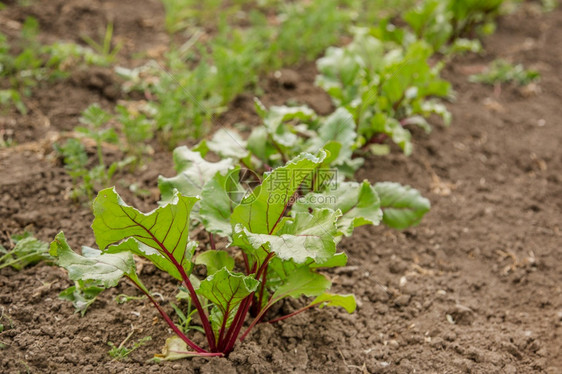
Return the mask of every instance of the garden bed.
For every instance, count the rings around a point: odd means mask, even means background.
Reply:
[[[382,227],[359,228],[355,239],[342,241],[341,247],[349,256],[348,266],[330,273],[336,290],[358,296],[358,310],[350,316],[338,309],[315,309],[274,325],[262,324],[228,358],[192,359],[161,363],[148,362],[171,334],[156,311],[144,300],[132,300],[123,308],[113,300],[119,293],[136,294],[136,290],[125,282],[102,294],[88,311],[87,318],[80,318],[70,304],[57,298],[58,293],[70,285],[64,270],[43,264],[17,272],[8,268],[0,271],[0,304],[14,326],[0,334],[3,372],[73,372],[118,373],[149,372],[238,372],[399,373],[426,372],[522,373],[545,372],[552,374],[562,371],[562,263],[560,215],[562,208],[562,129],[559,122],[562,96],[562,9],[546,15],[522,11],[500,20],[497,33],[484,41],[486,55],[457,58],[444,71],[457,93],[456,101],[448,106],[454,117],[451,128],[435,127],[431,136],[416,132],[414,157],[397,153],[369,159],[356,177],[374,182],[388,180],[414,186],[432,201],[432,209],[418,227],[399,232]],[[65,198],[72,182],[52,153],[52,139],[74,126],[80,111],[93,101],[117,100],[87,80],[70,79],[55,87],[40,88],[35,96],[38,102],[27,119],[14,112],[0,120],[3,129],[14,129],[19,144],[0,150],[0,233],[4,245],[9,235],[28,229],[47,242],[63,229],[72,246],[93,245],[90,210]],[[295,97],[322,112],[330,112],[330,100],[313,83],[316,72],[312,64],[285,70],[281,77],[268,76],[263,86],[265,104],[280,104]],[[133,174],[117,176],[115,185],[126,201],[146,211],[157,207],[156,175],[173,175],[171,153],[158,148],[151,162]],[[497,58],[506,58],[538,69],[543,77],[534,89],[503,85],[500,90],[468,82],[468,76]],[[107,342],[120,343],[135,328],[134,340],[151,335],[152,340],[132,353],[127,361],[110,361]],[[250,96],[240,96],[220,120],[222,125],[257,121]],[[140,271],[149,287],[171,301],[175,292],[169,278],[159,275],[151,264]],[[45,29],[47,39],[65,37],[73,28]],[[144,197],[135,196],[126,187],[133,182],[153,193]],[[142,48],[159,43],[145,39],[142,34],[129,36]],[[152,14],[139,14],[134,23],[150,22]],[[109,8],[117,20],[128,11]],[[287,301],[283,307],[288,313],[299,303]]]

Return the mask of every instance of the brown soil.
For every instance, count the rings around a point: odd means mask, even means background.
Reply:
[[[331,274],[337,291],[356,293],[359,306],[355,315],[331,309],[314,310],[274,325],[263,324],[226,359],[194,359],[158,364],[147,361],[160,349],[170,332],[145,300],[132,301],[122,307],[112,299],[120,293],[137,294],[126,282],[102,294],[83,319],[73,312],[72,306],[56,297],[69,283],[63,270],[43,264],[17,272],[7,268],[0,271],[0,304],[7,330],[0,334],[2,373],[146,373],[150,372],[251,373],[287,372],[328,373],[352,372],[369,373],[562,373],[562,261],[560,221],[562,206],[562,131],[559,120],[562,97],[562,9],[546,16],[523,11],[501,20],[497,33],[485,41],[487,55],[455,59],[444,74],[454,83],[458,100],[449,106],[455,117],[449,129],[437,127],[430,136],[417,132],[415,153],[409,159],[398,153],[386,157],[368,159],[357,179],[397,181],[420,189],[434,204],[421,226],[400,233],[383,228],[362,228],[353,240],[344,240],[341,247],[350,256],[350,265]],[[27,119],[14,113],[0,119],[1,129],[16,128],[19,145],[0,150],[0,243],[8,246],[8,235],[30,229],[47,242],[63,229],[73,246],[93,245],[90,210],[65,198],[71,181],[52,154],[48,135],[72,128],[77,122],[77,114],[90,103],[100,99],[100,91],[72,79],[40,90],[34,97],[39,103]],[[116,31],[123,30],[120,22],[138,25],[137,19],[158,23],[149,8],[129,6],[128,11],[118,8],[135,2],[112,1],[93,5],[84,1],[48,1],[32,8],[46,30],[45,39],[73,36],[84,18],[96,25],[108,15],[115,17]],[[309,65],[285,71],[281,78],[269,77],[264,86],[266,104],[280,104],[294,97],[328,113],[331,107],[324,94],[313,87],[314,69]],[[504,85],[500,90],[466,82],[468,75],[499,56],[539,69],[543,79],[533,90]],[[172,174],[170,153],[158,152],[146,167],[115,182],[127,201],[145,210],[155,208],[157,174]],[[133,341],[149,335],[153,339],[121,362],[110,360],[107,342],[121,343],[133,326],[136,330]],[[169,300],[173,300],[175,285],[146,264],[141,272],[146,284]],[[222,120],[224,124],[256,121],[249,97],[241,96]],[[126,187],[134,182],[155,192],[144,199],[131,193]],[[131,39],[140,44],[159,42],[153,33],[131,34]],[[28,10],[9,6],[7,15],[21,21]],[[61,4],[77,13],[58,22]],[[283,306],[285,312],[295,309],[296,301]],[[83,92],[78,100],[67,93]],[[102,95],[109,105],[114,98]],[[45,131],[47,119],[53,128]]]

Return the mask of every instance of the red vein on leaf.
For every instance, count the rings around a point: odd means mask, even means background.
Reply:
[[[152,238],[152,239],[162,250],[178,271],[184,283],[187,288],[199,314],[209,344],[212,352],[216,349],[214,335],[209,320],[206,314],[188,277],[183,266],[180,265],[175,258],[159,240],[145,226],[138,222],[127,213],[121,205],[120,207],[125,215],[141,228],[145,230]]]
[[[192,341],[178,328],[167,314],[156,300],[148,292],[130,277],[127,275],[124,276],[129,279],[141,292],[147,296],[147,297],[152,303],[156,308],[162,317],[169,326],[176,334],[179,337],[189,346],[196,351],[200,353],[209,353],[203,349],[196,344]]]

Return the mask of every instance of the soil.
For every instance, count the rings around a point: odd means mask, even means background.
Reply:
[[[58,293],[70,284],[64,270],[43,264],[17,271],[0,269],[0,305],[6,330],[1,333],[1,373],[148,373],[152,372],[245,373],[295,372],[300,373],[562,373],[562,221],[562,130],[560,123],[562,96],[562,9],[543,16],[526,8],[500,20],[496,34],[484,40],[486,55],[457,58],[449,64],[443,75],[454,83],[456,100],[448,106],[455,118],[450,128],[436,126],[432,134],[415,133],[415,153],[408,158],[397,152],[385,157],[369,157],[356,179],[397,181],[417,188],[432,201],[432,210],[418,227],[400,232],[380,227],[360,228],[352,240],[344,240],[340,247],[350,256],[349,266],[330,273],[336,291],[356,294],[359,310],[351,316],[337,309],[315,309],[274,325],[262,324],[228,358],[192,359],[157,364],[149,360],[171,333],[146,300],[134,300],[123,306],[113,300],[120,293],[137,294],[126,281],[101,295],[82,319],[70,304],[57,298]],[[96,99],[112,105],[117,97],[103,93],[107,85],[90,85],[87,79],[70,79],[38,89],[32,97],[38,102],[26,118],[13,111],[0,118],[0,130],[14,130],[18,145],[0,150],[0,244],[9,245],[8,235],[31,229],[41,240],[49,241],[63,229],[72,246],[93,245],[90,210],[67,198],[72,183],[52,151],[52,142],[60,132],[75,127],[78,113]],[[19,21],[30,13],[40,18],[44,40],[75,39],[76,30],[90,30],[108,17],[115,20],[116,37],[130,37],[134,47],[126,53],[154,48],[165,38],[159,25],[163,15],[155,0],[136,8],[133,1],[108,1],[96,3],[76,0],[52,1],[25,8],[10,4],[2,17]],[[281,71],[265,78],[263,101],[269,105],[294,100],[305,102],[326,114],[332,109],[328,98],[313,85],[315,70],[311,64]],[[117,189],[129,203],[147,211],[157,206],[156,175],[173,175],[170,153],[158,149],[152,161],[132,174],[122,174],[116,179]],[[468,76],[500,57],[540,70],[542,81],[526,88],[512,86],[490,87],[469,83]],[[241,95],[219,122],[227,127],[237,122],[257,123],[250,95]],[[163,295],[167,309],[176,289],[173,281],[145,264],[140,274],[151,289]],[[149,335],[153,338],[123,361],[111,361],[107,341],[119,344],[134,328],[133,341]],[[133,183],[152,192],[141,198],[126,188]],[[283,314],[295,309],[300,303],[292,300],[281,307]]]

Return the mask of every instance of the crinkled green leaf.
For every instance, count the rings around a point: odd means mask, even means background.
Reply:
[[[344,235],[349,236],[353,233],[354,228],[365,225],[378,225],[383,217],[379,198],[373,187],[366,181],[361,183],[351,182],[340,182],[336,189],[326,191],[321,194],[315,193],[311,193],[298,200],[293,207],[293,211],[300,212],[308,211],[309,209],[330,208],[335,210],[339,209],[343,214],[337,221],[337,227]]]
[[[109,253],[113,253],[120,252],[124,250],[132,252],[132,253],[145,258],[149,260],[158,268],[165,271],[178,280],[182,280],[182,276],[178,270],[162,252],[133,238],[130,238],[116,245],[111,245],[106,248],[104,252]],[[184,269],[188,275],[192,270],[192,264],[190,261],[196,248],[198,243],[193,241],[188,243],[187,246],[184,257]]]
[[[453,31],[451,24],[453,14],[447,8],[447,1],[439,0],[426,0],[404,13],[403,18],[410,26],[414,31],[417,37],[430,43],[434,50],[437,51],[446,43],[451,36]]]
[[[280,124],[293,120],[308,121],[312,120],[316,118],[316,114],[311,108],[304,106],[289,107],[287,106],[272,106],[269,110],[266,117],[264,119],[264,124],[270,133],[274,134],[278,131]]]
[[[180,275],[176,270],[178,263],[188,275],[192,267],[191,257],[195,247],[195,243],[190,243],[188,234],[191,208],[199,199],[195,197],[186,197],[176,192],[172,201],[148,213],[143,213],[132,207],[126,205],[113,188],[101,190],[93,204],[93,209],[95,218],[92,225],[98,246],[103,250],[112,244],[118,243],[130,237],[145,245],[139,245],[137,250],[133,244],[129,250],[154,262],[156,266],[168,272],[176,278],[181,279]]]
[[[240,205],[235,208],[231,216],[231,222],[233,226],[239,224],[254,234],[273,234],[280,228],[279,224],[286,213],[294,195],[300,187],[307,187],[306,182],[310,183],[311,179],[319,165],[323,162],[326,156],[325,151],[320,151],[317,156],[307,153],[303,153],[283,166],[276,169],[267,176],[251,195],[243,199]]]
[[[412,152],[411,134],[400,122],[405,118],[414,118],[414,122],[428,130],[429,126],[425,120],[421,121],[417,118],[428,117],[433,113],[423,108],[429,97],[450,97],[451,84],[439,78],[440,65],[432,66],[427,62],[433,51],[430,45],[423,41],[410,41],[390,49],[383,42],[372,37],[370,30],[356,29],[353,41],[343,48],[329,49],[326,54],[317,64],[320,74],[315,82],[327,91],[336,105],[346,108],[353,116],[356,124],[354,128],[358,135],[359,143],[351,146],[362,146],[377,135],[385,134],[408,155]],[[348,176],[353,176],[356,165],[347,162],[339,166],[342,160],[351,160],[350,151],[345,145],[337,165]],[[445,113],[441,112],[445,121],[449,120]],[[417,21],[423,22],[422,16]]]
[[[336,222],[341,212],[328,209],[317,209],[311,214],[307,212],[296,212],[293,218],[285,219],[282,226],[274,235],[262,234],[256,234],[239,225],[236,226],[232,244],[247,250],[259,252],[262,247],[269,252],[274,252],[281,260],[292,260],[298,263],[303,263],[308,259],[321,263],[327,261],[336,253],[336,239],[337,233]]]
[[[309,305],[317,305],[321,308],[325,306],[332,306],[341,307],[345,309],[349,313],[353,313],[356,308],[356,300],[354,295],[350,294],[346,295],[342,295],[327,293],[323,293],[314,299]]]
[[[88,250],[87,257],[78,254],[70,248],[63,233],[61,231],[55,238],[50,247],[50,255],[57,258],[58,265],[64,268],[68,271],[70,279],[76,281],[94,281],[106,288],[112,287],[116,286],[120,279],[125,275],[136,278],[136,266],[131,252],[125,251],[114,253],[103,253],[100,251],[92,249]]]
[[[223,268],[232,271],[235,263],[233,258],[226,252],[222,250],[210,250],[199,254],[195,259],[195,264],[200,265],[202,264],[206,266],[207,270],[207,276],[211,275]]]
[[[397,183],[387,182],[376,183],[374,187],[380,199],[380,205],[383,211],[383,222],[390,227],[397,229],[404,229],[418,224],[426,213],[430,210],[430,204],[429,200],[425,198],[416,190],[408,186],[404,186]]]
[[[273,140],[274,144],[284,149],[289,149],[296,146],[302,141],[298,134],[298,130],[305,131],[307,126],[301,126],[302,123],[307,123],[314,122],[317,117],[316,113],[308,107],[304,106],[293,107],[283,106],[274,106],[269,109],[263,121],[269,138]]]
[[[353,101],[359,94],[360,86],[359,84],[363,76],[362,69],[365,65],[358,55],[345,48],[337,48],[331,47],[326,50],[324,57],[317,60],[317,67],[321,75],[317,76],[316,80],[316,84],[324,89],[333,99],[336,105],[341,106],[347,105]]]
[[[162,202],[165,203],[174,199],[174,189],[177,189],[183,196],[198,196],[207,182],[218,172],[222,172],[232,169],[234,164],[232,159],[224,159],[216,163],[207,161],[202,157],[200,153],[189,150],[186,146],[182,146],[175,149],[173,155],[175,167],[177,175],[170,178],[159,176],[158,183],[161,194]]]
[[[243,158],[247,155],[248,151],[246,148],[246,141],[242,139],[238,132],[232,129],[221,128],[216,132],[211,140],[206,142],[207,148],[223,158],[239,159]]]

